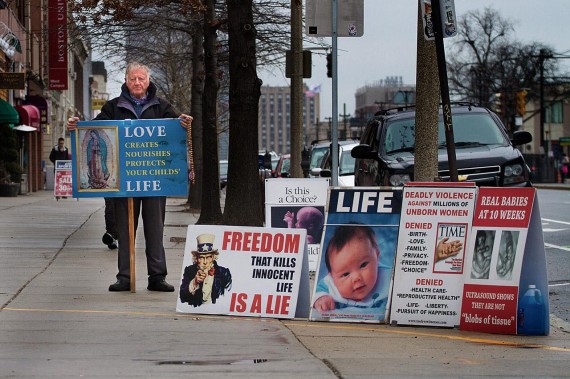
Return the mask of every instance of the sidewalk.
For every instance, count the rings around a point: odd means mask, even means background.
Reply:
[[[110,293],[107,289],[115,280],[118,254],[101,243],[104,228],[103,199],[63,199],[56,202],[50,193],[44,191],[11,198],[0,198],[0,372],[0,377],[34,378],[93,377],[185,378],[252,377],[290,378],[295,377],[328,378],[398,377],[569,377],[570,334],[553,325],[549,337],[506,336],[464,332],[453,329],[423,328],[383,325],[309,322],[305,319],[286,320],[179,314],[175,312],[177,293],[154,293],[146,290],[147,281],[142,228],[138,231],[136,245],[136,292]],[[185,212],[185,199],[171,199],[167,203],[165,243],[169,273],[167,280],[176,287],[180,278],[187,226],[195,223],[199,215]]]

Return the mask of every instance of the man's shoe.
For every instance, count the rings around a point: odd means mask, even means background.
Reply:
[[[103,235],[102,240],[102,242],[107,245],[110,250],[118,248],[117,241],[111,233],[107,232]]]
[[[118,280],[117,281],[117,282],[109,286],[109,291],[115,292],[124,291],[130,291],[130,283],[128,282],[122,282]]]
[[[114,239],[111,233],[107,232],[103,235],[102,240],[102,242],[107,245],[108,245],[114,242]]]
[[[174,287],[168,283],[167,283],[164,279],[159,281],[149,282],[147,288],[149,291],[168,292],[174,292]]]

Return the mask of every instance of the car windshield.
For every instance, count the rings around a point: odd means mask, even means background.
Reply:
[[[489,115],[478,113],[472,114],[460,114],[452,116],[454,139],[457,148],[488,145],[505,145],[508,143],[499,128],[499,127]],[[386,154],[392,154],[406,152],[413,154],[415,143],[415,119],[406,119],[393,121],[387,124],[384,146]],[[445,148],[446,145],[443,121],[440,117],[438,129],[438,143],[440,148]]]
[[[321,163],[323,158],[327,152],[329,148],[328,144],[327,146],[318,147],[314,147],[311,152],[310,169],[316,168],[321,166]]]
[[[355,160],[356,159],[351,156],[351,151],[347,150],[343,151],[340,157],[339,168],[339,176],[348,175],[354,175],[355,167]]]
[[[281,173],[289,173],[290,169],[290,158],[283,158],[283,160],[281,168]]]

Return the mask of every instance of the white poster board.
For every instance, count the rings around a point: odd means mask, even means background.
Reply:
[[[329,180],[325,178],[274,178],[265,180],[265,212],[266,226],[276,228],[306,228],[307,234],[309,271],[315,271],[317,264],[325,218],[325,209],[329,184]]]
[[[442,183],[412,183],[404,188],[401,217],[390,311],[390,323],[395,324],[453,327],[459,325],[463,284],[464,255],[472,220],[477,188],[471,183],[464,184]]]
[[[270,228],[202,225],[190,225],[188,229],[176,309],[180,313],[189,313],[287,318],[295,317],[299,295],[303,264],[306,247],[306,231],[302,229],[280,229]],[[304,287],[308,287],[308,283],[304,283]]]

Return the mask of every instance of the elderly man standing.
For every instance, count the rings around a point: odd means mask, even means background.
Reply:
[[[192,117],[185,114],[178,115],[170,104],[156,94],[157,88],[150,80],[150,70],[147,66],[137,62],[127,64],[125,79],[120,96],[106,102],[95,120],[155,119],[164,118],[180,118],[181,126],[187,129],[191,126]],[[155,197],[139,197],[133,198],[134,228],[136,232],[140,212],[142,207],[142,215],[146,248],[148,279],[147,289],[151,291],[174,292],[174,287],[166,282],[167,270],[163,239],[166,199],[165,195]],[[130,256],[129,233],[128,198],[113,198],[116,226],[119,239],[118,270],[117,281],[109,286],[109,291],[130,291]],[[69,130],[73,130],[77,127],[78,117],[71,117],[67,124]]]

